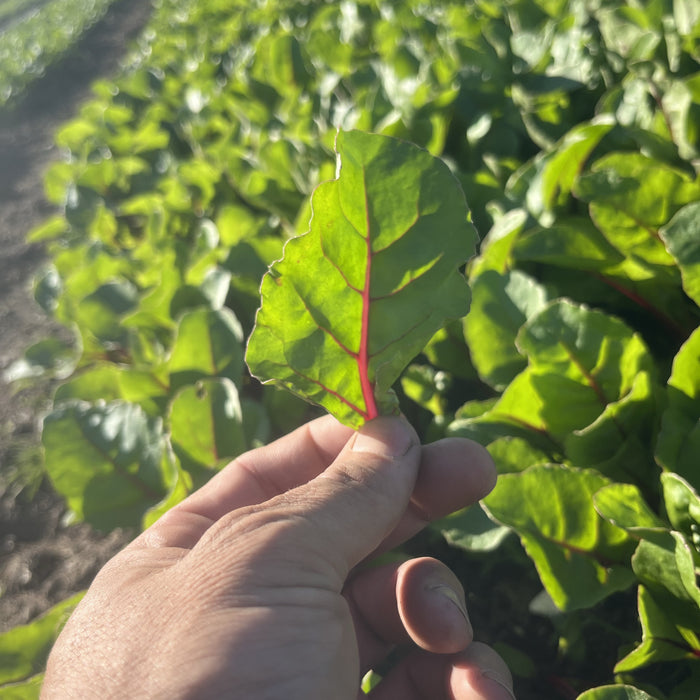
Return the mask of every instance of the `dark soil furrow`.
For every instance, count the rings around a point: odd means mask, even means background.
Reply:
[[[90,86],[94,80],[115,74],[132,41],[150,16],[151,4],[142,0],[120,0],[112,5],[105,17],[86,32],[76,46],[32,86],[16,106],[0,115],[0,374],[17,359],[28,345],[60,329],[44,316],[31,297],[31,282],[46,256],[40,246],[26,244],[25,235],[53,210],[44,198],[43,177],[47,167],[60,156],[53,140],[56,129],[78,112],[80,104],[91,97]],[[10,484],[9,477],[16,469],[18,461],[37,449],[39,416],[48,399],[49,387],[37,387],[14,394],[0,381],[0,632],[27,621],[86,586],[106,560],[126,542],[127,534],[117,531],[103,538],[84,525],[65,528],[61,521],[65,507],[45,483],[31,501]]]

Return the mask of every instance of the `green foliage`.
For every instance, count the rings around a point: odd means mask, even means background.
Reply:
[[[578,700],[654,700],[653,696],[647,693],[633,687],[625,685],[618,685],[614,686],[606,686],[587,691],[578,696]]]
[[[300,395],[323,406],[343,423],[357,427],[378,415],[396,412],[396,399],[391,387],[404,369],[449,318],[458,319],[467,313],[470,293],[458,268],[473,251],[477,233],[468,223],[468,211],[459,185],[443,163],[413,145],[378,135],[340,131],[337,140],[339,178],[319,186],[312,197],[313,215],[310,232],[286,243],[283,260],[272,265],[261,286],[262,302],[247,349],[247,361],[252,374],[262,381],[275,381]]]
[[[0,26],[0,107],[10,103],[35,79],[43,74],[47,67],[71,47],[84,32],[104,15],[113,0],[52,0],[33,11],[28,11],[34,3],[27,0],[10,0],[0,6],[0,20],[7,18],[6,26]],[[17,19],[12,18],[16,13]]]
[[[45,343],[12,370],[21,379],[47,370],[61,380],[44,432],[48,472],[76,515],[103,527],[147,524],[237,453],[297,426],[316,412],[306,404],[250,377],[243,366],[243,341],[253,326],[261,279],[288,239],[307,230],[313,188],[335,174],[333,147],[338,128],[398,137],[443,159],[464,190],[481,243],[465,272],[474,296],[470,314],[438,331],[393,386],[404,410],[425,440],[450,435],[469,437],[487,446],[502,477],[484,503],[446,518],[434,530],[447,535],[456,568],[468,572],[487,555],[490,589],[500,591],[490,638],[520,659],[519,697],[552,697],[566,686],[564,697],[696,700],[700,677],[699,533],[700,370],[698,224],[700,134],[697,9],[685,0],[638,3],[567,0],[349,2],[163,0],[120,79],[95,85],[95,97],[56,137],[69,156],[48,171],[45,191],[62,212],[36,229],[31,237],[46,244],[52,260],[35,285],[37,302],[76,333],[74,350]],[[314,220],[335,210],[314,199]],[[404,226],[407,211],[400,207],[385,216]],[[317,190],[321,197],[335,193],[338,183]],[[389,174],[398,181],[410,173],[398,167]]]
[[[591,607],[602,598],[617,590],[627,588],[635,580],[627,564],[633,548],[631,538],[621,529],[607,522],[595,510],[591,496],[609,482],[595,470],[578,470],[562,465],[532,466],[521,473],[501,475],[498,488],[484,500],[487,510],[493,519],[517,531],[525,548],[537,567],[541,580],[556,605],[563,610]]]
[[[49,652],[63,625],[72,611],[77,605],[83,594],[78,594],[57,605],[30,624],[17,627],[0,635],[0,699],[7,700],[38,698],[40,679]]]

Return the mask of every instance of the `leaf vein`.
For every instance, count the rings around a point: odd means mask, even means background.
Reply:
[[[356,359],[359,354],[347,347],[332,331],[321,324],[314,314],[311,307],[299,291],[293,281],[291,281],[291,285],[305,309],[317,328],[329,336],[338,346],[343,352]]]
[[[338,272],[341,276],[347,287],[359,294],[363,294],[363,290],[359,289],[352,284],[350,282],[346,275],[339,265],[333,260],[329,257],[325,249],[323,241],[323,235],[320,235],[319,238],[321,250],[324,259],[328,261]]]

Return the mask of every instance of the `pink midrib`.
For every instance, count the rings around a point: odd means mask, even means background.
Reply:
[[[361,293],[362,301],[361,333],[359,351],[357,357],[357,362],[363,397],[365,403],[367,420],[371,420],[379,415],[374,394],[374,387],[369,377],[369,337],[370,305],[371,301],[370,290],[372,259],[372,251],[370,230],[369,211],[365,186],[366,235],[366,257],[367,255],[364,286]]]

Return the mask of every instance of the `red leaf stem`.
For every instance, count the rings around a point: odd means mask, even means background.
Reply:
[[[599,273],[593,273],[593,276],[620,293],[653,315],[670,330],[680,337],[686,337],[684,329],[677,323],[643,297],[611,278]]]
[[[340,393],[330,388],[322,382],[306,375],[294,368],[294,373],[301,377],[305,380],[318,386],[331,395],[335,397],[347,406],[352,410],[365,418],[365,420],[370,420],[370,416],[364,411],[350,401]]]
[[[362,290],[362,310],[360,343],[357,361],[362,391],[367,411],[368,420],[375,418],[379,415],[374,394],[374,387],[369,378],[369,329],[371,296],[370,292],[372,257],[372,251],[369,215],[369,206],[367,200],[367,189],[365,185],[366,239],[366,265],[364,286]]]

